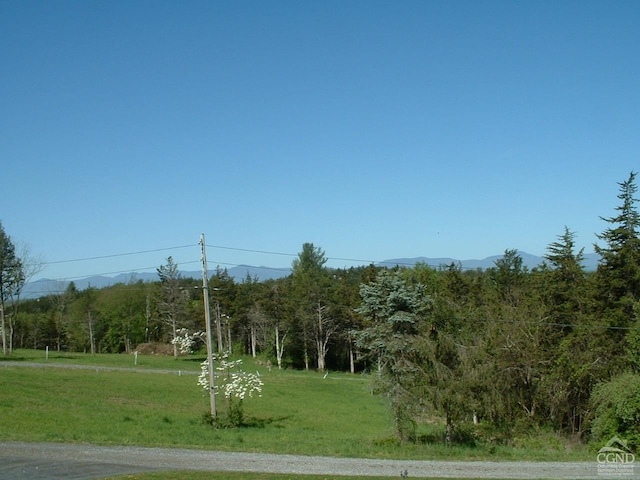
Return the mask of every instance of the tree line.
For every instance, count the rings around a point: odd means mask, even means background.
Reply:
[[[385,396],[393,412],[399,438],[409,441],[421,441],[421,424],[435,415],[443,419],[446,442],[472,442],[482,438],[507,439],[518,430],[543,427],[584,439],[603,441],[618,434],[631,446],[640,446],[640,219],[636,204],[636,175],[633,171],[620,185],[615,216],[602,218],[606,226],[593,249],[602,257],[596,271],[587,273],[582,265],[583,249],[577,250],[575,234],[567,227],[548,245],[544,263],[529,270],[516,250],[507,250],[491,269],[465,270],[455,263],[434,268],[425,264],[389,268],[372,265],[340,269],[327,268],[324,251],[311,243],[305,243],[292,265],[289,277],[261,282],[248,276],[240,283],[219,267],[207,282],[216,351],[254,355],[280,368],[332,370],[371,374],[377,392]],[[170,345],[169,354],[180,355],[176,338],[204,329],[203,291],[199,281],[182,277],[171,256],[158,270],[158,282],[133,281],[104,288],[78,291],[72,282],[64,292],[18,302],[20,291],[24,284],[23,263],[15,253],[11,239],[0,226],[0,325],[5,356],[12,348],[45,348],[63,351],[108,352],[133,352],[142,345]]]

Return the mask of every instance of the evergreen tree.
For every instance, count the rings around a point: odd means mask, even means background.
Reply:
[[[422,405],[422,399],[426,397],[427,383],[425,369],[432,368],[424,364],[434,355],[424,352],[434,348],[424,334],[430,330],[425,324],[427,320],[425,314],[432,302],[422,285],[407,285],[400,272],[383,270],[378,275],[375,281],[360,286],[361,306],[356,309],[365,319],[366,327],[354,333],[357,346],[368,353],[378,372],[376,385],[378,392],[388,397],[393,411],[397,432],[401,440],[414,440],[416,431],[415,426],[415,418]]]
[[[556,241],[549,245],[545,257],[549,262],[551,268],[546,268],[546,264],[536,271],[542,277],[538,289],[545,313],[544,344],[545,358],[549,367],[541,378],[540,392],[544,400],[546,420],[556,428],[566,430],[572,433],[579,431],[588,396],[589,383],[585,383],[579,372],[584,369],[575,367],[583,358],[582,352],[571,351],[573,344],[581,342],[582,330],[574,331],[586,325],[589,301],[587,277],[582,264],[584,248],[575,252],[575,234],[565,226],[563,234],[558,236]]]
[[[566,324],[574,324],[577,316],[584,310],[586,302],[585,294],[586,276],[582,263],[584,258],[584,248],[575,253],[575,234],[565,227],[564,233],[558,237],[558,241],[551,243],[548,247],[548,253],[544,256],[550,263],[552,270],[548,273],[547,294],[549,298],[552,318],[555,323]]]
[[[330,277],[324,266],[327,260],[323,251],[311,243],[305,243],[297,258],[292,263],[292,279],[293,293],[298,306],[297,315],[299,322],[299,332],[305,369],[309,369],[310,361],[310,350],[314,349],[318,369],[322,371],[326,368],[325,362],[329,341],[336,332],[336,322],[330,309],[329,296]]]
[[[495,267],[491,268],[489,273],[498,294],[501,300],[515,306],[518,300],[518,290],[523,280],[526,270],[522,265],[523,261],[516,249],[507,249],[504,253],[503,257],[495,261]]]
[[[622,203],[615,209],[618,213],[610,218],[600,217],[611,226],[602,233],[597,235],[599,239],[605,242],[605,246],[595,245],[595,251],[602,257],[597,272],[597,278],[598,298],[602,312],[613,328],[628,327],[634,322],[634,305],[640,298],[640,216],[636,207],[636,199],[637,186],[635,182],[636,172],[631,172],[627,180],[619,183],[619,191],[618,198]]]

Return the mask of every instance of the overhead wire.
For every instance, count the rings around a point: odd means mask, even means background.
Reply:
[[[354,262],[364,264],[392,265],[409,266],[413,266],[414,263],[403,262],[385,261],[365,259],[361,259],[340,257],[332,257],[326,256],[326,260]],[[294,253],[289,253],[269,251],[234,247],[215,245],[207,245],[208,248],[214,248],[251,253],[265,254],[292,257],[296,257],[300,254]],[[436,265],[427,265],[433,267],[438,267],[442,264]]]
[[[40,262],[36,265],[48,265],[77,262],[93,260],[126,256],[139,255],[139,254],[154,253],[162,251],[181,249],[195,246],[196,244],[190,244],[179,246],[169,247],[154,249],[138,251],[104,255],[71,259],[58,260],[56,261]]]
[[[26,266],[43,266],[86,261],[105,259],[146,254],[180,249],[191,248],[200,245],[197,243],[183,245],[134,251],[93,256],[58,260],[43,262]],[[342,257],[331,257],[327,256],[326,259],[332,261],[351,262],[365,265],[371,264],[381,266],[392,266],[411,267],[415,266],[415,262],[390,261],[386,260],[375,260],[358,258]],[[207,248],[240,252],[290,257],[294,258],[298,256],[298,253],[294,253],[228,246],[212,244],[206,244]],[[85,278],[92,276],[109,275],[154,269],[155,267],[143,267],[104,273],[92,273],[81,276],[77,276],[61,278],[58,280],[71,280]],[[210,260],[206,263],[229,266],[241,266],[247,264],[242,262],[218,262]],[[424,262],[426,266],[437,269],[447,266],[451,264],[442,263],[436,264]],[[252,268],[267,270],[280,270],[287,267],[275,267],[257,266],[251,265]],[[461,266],[461,262],[457,261],[457,264],[462,270],[478,270],[474,267],[465,267]],[[196,261],[191,262],[181,262],[181,264],[196,263]],[[455,265],[456,261],[452,260]]]
[[[140,250],[136,251],[92,256],[40,262],[36,264],[28,264],[24,266],[43,266],[88,261],[138,255],[196,247],[198,244],[183,245],[153,249]],[[207,248],[259,254],[292,257],[297,257],[298,253],[290,253],[219,245],[207,244]],[[93,276],[112,275],[131,272],[149,270],[157,267],[149,267],[131,268],[126,270],[122,270],[110,272],[92,273],[80,276],[63,277],[58,279],[62,281],[79,279]],[[354,262],[364,264],[377,264],[381,265],[390,264],[402,266],[410,266],[414,264],[399,262],[391,262],[361,259],[338,257],[324,257],[328,260]],[[229,266],[239,266],[246,264],[242,262],[218,262],[214,260],[210,260],[206,263]],[[278,267],[256,266],[252,266],[252,268],[268,270],[279,270],[287,267]],[[181,262],[181,264],[198,263],[195,261],[191,262]]]
[[[153,253],[194,247],[199,244],[190,244],[177,246],[129,252],[46,262],[41,263],[47,265],[76,262]],[[585,328],[619,330],[639,330],[634,327],[621,327],[600,325],[578,324],[569,324],[550,322],[536,322],[509,320],[494,320],[475,320],[476,321],[490,321],[498,323],[517,324],[536,326],[550,326],[562,328]],[[98,276],[116,275],[126,273],[134,275],[138,272],[157,269],[157,266],[151,266],[79,276],[60,278],[55,281],[70,281]],[[299,254],[254,249],[206,244],[207,248],[271,255],[297,257]],[[355,262],[365,264],[375,264],[380,265],[391,264],[401,266],[412,266],[416,263],[411,263],[379,261],[339,257],[324,257],[328,260]],[[241,263],[222,262],[213,260],[206,263],[235,267],[244,265]],[[281,270],[284,268],[260,266],[251,266],[251,268],[267,270]],[[179,263],[183,265],[200,263],[200,259]],[[442,263],[436,266],[426,264],[430,267],[435,268],[441,267]],[[473,319],[466,320],[474,321]]]

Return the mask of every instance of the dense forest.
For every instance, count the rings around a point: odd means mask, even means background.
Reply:
[[[344,269],[327,269],[325,253],[311,242],[303,245],[287,278],[260,282],[249,277],[238,283],[219,267],[207,282],[216,350],[256,356],[278,368],[333,370],[370,374],[378,392],[389,398],[399,436],[406,441],[420,441],[420,423],[436,415],[445,422],[447,442],[464,442],[483,435],[507,440],[516,430],[546,428],[583,440],[602,442],[617,434],[635,449],[640,443],[640,218],[636,204],[636,173],[619,184],[618,205],[612,218],[602,218],[604,227],[594,248],[601,258],[597,271],[586,272],[582,265],[583,250],[575,250],[575,234],[567,227],[548,245],[544,263],[530,270],[523,266],[517,250],[507,250],[491,269],[466,271],[454,263],[436,268],[422,264],[385,268],[373,265]],[[177,265],[170,256],[158,269],[158,282],[136,282],[80,291],[71,283],[63,293],[19,301],[19,291],[24,282],[23,264],[0,224],[0,305],[3,351],[6,356],[16,347],[91,352],[124,352],[165,347],[167,354],[181,355],[174,338],[205,329],[202,282],[181,276]]]

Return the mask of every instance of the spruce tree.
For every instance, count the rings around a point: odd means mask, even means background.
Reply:
[[[635,182],[636,172],[631,172],[627,180],[619,183],[620,189],[619,198],[622,202],[616,209],[617,214],[608,218],[600,217],[611,226],[596,237],[605,242],[605,246],[595,245],[595,251],[602,257],[597,272],[597,294],[601,313],[612,328],[627,328],[634,322],[634,305],[640,298],[640,216],[636,207],[636,199],[637,186]]]
[[[582,262],[584,258],[584,247],[575,253],[575,233],[570,231],[565,225],[564,233],[558,237],[557,241],[550,244],[547,248],[548,252],[545,256],[552,268],[547,292],[550,298],[552,319],[555,323],[566,324],[575,323],[578,315],[584,310],[585,298],[585,288],[586,276]]]

